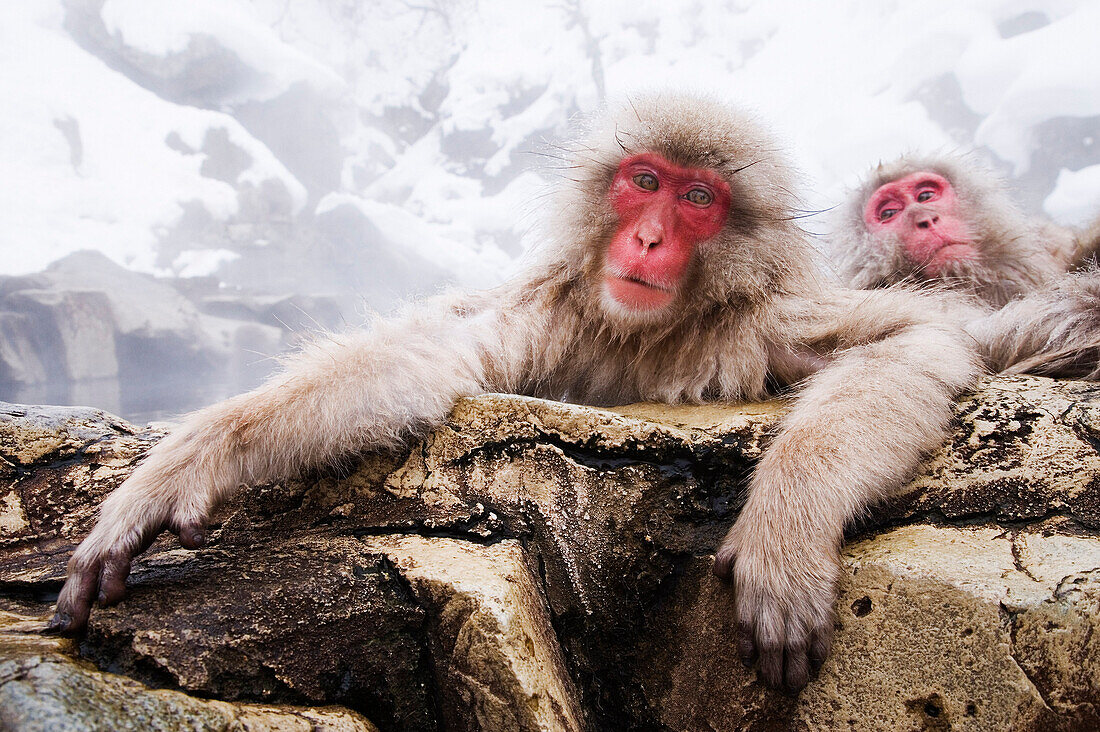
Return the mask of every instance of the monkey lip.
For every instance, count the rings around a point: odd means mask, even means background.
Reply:
[[[940,257],[955,258],[973,253],[974,245],[969,239],[938,232],[930,232],[920,236],[910,236],[903,246],[908,258],[915,262],[924,262]]]
[[[634,277],[626,276],[606,275],[604,282],[605,288],[610,296],[621,305],[634,310],[653,310],[663,307],[673,300],[675,296],[675,292],[669,288]]]

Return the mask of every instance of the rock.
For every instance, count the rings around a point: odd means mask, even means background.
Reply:
[[[818,677],[797,697],[767,690],[736,658],[731,589],[710,574],[713,551],[735,517],[751,471],[785,409],[785,403],[683,407],[636,405],[608,410],[495,394],[464,400],[432,435],[400,454],[370,454],[345,469],[244,490],[219,512],[203,551],[185,551],[164,537],[135,565],[129,598],[112,609],[96,609],[80,646],[59,652],[65,663],[95,662],[104,678],[200,695],[204,704],[343,705],[385,729],[548,730],[611,729],[1068,729],[1100,726],[1100,535],[1098,529],[1100,386],[1016,376],[986,380],[977,394],[959,401],[957,430],[907,488],[854,527],[845,550],[834,650]],[[0,423],[0,448],[9,490],[0,508],[0,599],[16,612],[45,619],[70,549],[91,524],[93,507],[110,485],[117,484],[159,434],[120,426],[104,415],[71,415],[12,407]]]
[[[468,541],[408,535],[370,537],[364,542],[371,550],[383,552],[409,582],[419,602],[428,607],[435,626],[430,634],[437,682],[441,695],[444,728],[455,730],[582,730],[576,691],[569,676],[552,625],[549,611],[519,542],[509,539],[485,547]]]
[[[39,371],[33,372],[27,367],[20,369],[20,383],[34,383],[38,380],[53,381],[94,379],[116,377],[119,371],[115,345],[115,322],[106,293],[90,290],[26,290],[17,291],[4,299],[3,306],[16,314],[25,316],[31,324],[32,334],[29,339],[16,339],[17,349],[24,343],[31,345],[34,351],[33,360],[25,358],[24,363],[37,362]]]
[[[25,314],[9,312],[0,312],[0,383],[15,385],[33,384],[43,379],[46,372],[46,366],[43,362],[38,343],[39,333],[34,318]]]
[[[136,374],[146,370],[177,372],[210,367],[210,356],[197,309],[170,285],[151,276],[130,271],[118,265],[99,252],[85,250],[73,253],[49,265],[42,275],[53,291],[93,290],[106,296],[116,333],[118,363]]]
[[[75,383],[98,379],[142,380],[148,373],[191,374],[209,371],[219,355],[202,325],[198,311],[174,287],[151,276],[126,270],[98,252],[78,251],[57,261],[32,277],[7,278],[0,287],[0,328],[7,337],[0,353],[0,388],[13,392],[19,385]]]
[[[154,689],[114,674],[98,672],[88,664],[75,659],[72,642],[34,634],[44,619],[0,611],[0,728],[7,730],[86,732],[105,730],[143,732],[150,729],[166,729],[328,732],[377,732],[377,728],[356,712],[336,707],[303,707],[232,703],[199,699],[180,692]]]

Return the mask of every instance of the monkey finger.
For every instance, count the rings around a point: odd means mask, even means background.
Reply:
[[[812,669],[815,674],[819,671],[830,652],[832,643],[832,627],[828,627],[814,631],[809,647],[809,658]]]
[[[125,583],[131,568],[131,554],[127,551],[121,550],[110,553],[105,559],[100,575],[98,601],[101,607],[106,607],[116,604],[125,596],[126,590]]]
[[[809,680],[810,674],[810,666],[805,644],[799,644],[786,647],[785,660],[785,688],[789,691],[795,693],[805,687]]]
[[[766,685],[772,688],[779,688],[784,682],[784,650],[787,644],[786,628],[782,614],[770,603],[761,601],[759,597],[756,601],[742,607],[741,622],[752,626],[755,648],[759,657],[759,675]],[[746,612],[753,608],[751,616]]]
[[[45,630],[49,633],[71,634],[81,631],[87,623],[99,576],[100,564],[95,563],[84,567],[70,570],[70,575],[60,593],[54,615],[48,623]]]
[[[719,549],[712,566],[712,571],[714,575],[722,579],[729,580],[732,578],[735,558],[735,553],[733,549],[723,547]]]
[[[737,651],[742,662],[747,666],[751,667],[757,658],[756,646],[753,637],[753,628],[748,624],[743,622],[739,624],[738,632]]]
[[[777,688],[782,685],[784,677],[784,657],[783,646],[779,644],[771,644],[765,645],[761,644],[758,649],[759,653],[759,675],[766,685],[772,688]]]
[[[189,522],[180,527],[178,533],[180,544],[187,549],[198,549],[204,546],[205,542],[205,526],[199,522]]]

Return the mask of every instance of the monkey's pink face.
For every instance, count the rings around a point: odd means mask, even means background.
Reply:
[[[978,253],[960,212],[955,190],[947,179],[933,172],[920,171],[883,185],[872,194],[864,208],[864,220],[869,230],[876,235],[894,234],[897,238],[907,259],[924,267],[927,274],[937,276],[950,262],[977,259]]]
[[[632,312],[653,312],[665,307],[675,299],[682,285],[695,247],[700,243],[718,234],[728,217],[731,197],[729,184],[714,170],[680,167],[652,152],[626,157],[621,163],[609,190],[609,200],[620,221],[606,253],[603,290],[614,302]]]

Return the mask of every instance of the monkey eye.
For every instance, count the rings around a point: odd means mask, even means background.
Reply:
[[[709,206],[713,202],[713,197],[710,192],[700,188],[695,188],[688,191],[683,197],[691,203],[701,207]]]
[[[934,191],[926,190],[919,193],[915,199],[919,202],[925,202],[931,199],[934,195]]]
[[[888,208],[881,211],[879,215],[880,221],[885,221],[891,218],[897,214],[900,209],[894,208]]]
[[[641,173],[633,177],[633,182],[641,188],[650,191],[656,191],[659,186],[657,178],[651,174],[647,173]]]

